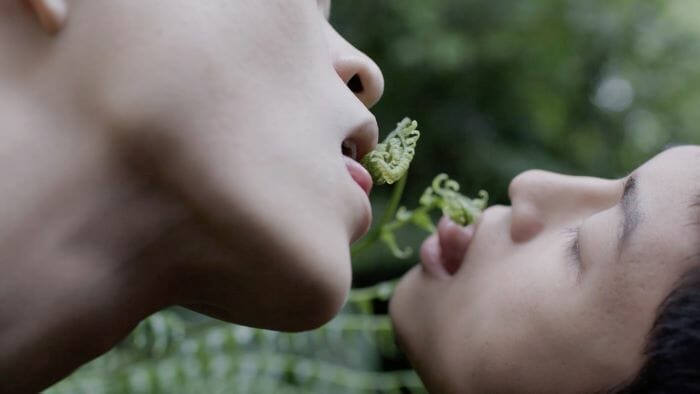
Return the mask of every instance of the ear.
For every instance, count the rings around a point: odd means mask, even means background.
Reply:
[[[43,29],[50,34],[56,34],[65,25],[68,13],[68,7],[65,0],[24,0],[28,2],[39,21]]]

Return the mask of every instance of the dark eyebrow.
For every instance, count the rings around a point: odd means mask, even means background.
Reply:
[[[620,203],[623,215],[621,229],[618,239],[618,250],[619,254],[622,254],[623,250],[629,239],[641,220],[641,213],[639,208],[639,204],[637,180],[637,174],[631,174],[624,183],[624,188]]]

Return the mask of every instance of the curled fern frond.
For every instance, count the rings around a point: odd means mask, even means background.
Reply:
[[[392,184],[400,179],[405,175],[414,156],[416,144],[420,136],[420,132],[417,129],[417,122],[405,117],[382,143],[378,144],[376,149],[362,157],[361,164],[368,170],[372,177],[375,184],[380,185],[385,183]]]
[[[482,189],[479,193],[479,198],[471,199],[459,193],[460,186],[457,182],[451,179],[445,174],[439,174],[425,191],[419,201],[419,207],[413,210],[409,210],[402,206],[397,210],[393,221],[383,224],[380,228],[380,239],[391,251],[395,257],[402,259],[410,257],[412,251],[410,247],[400,248],[394,234],[399,229],[408,224],[414,225],[430,233],[435,233],[437,229],[432,220],[431,214],[435,209],[439,209],[454,222],[464,226],[474,222],[487,205],[488,201],[488,193]]]
[[[488,203],[488,193],[482,189],[479,193],[479,198],[471,199],[459,193],[460,186],[457,182],[451,179],[445,174],[440,174],[434,178],[431,186],[427,188],[419,201],[421,205],[429,208],[434,207],[440,208],[444,215],[448,216],[453,221],[463,226],[474,222],[478,216],[486,207]]]

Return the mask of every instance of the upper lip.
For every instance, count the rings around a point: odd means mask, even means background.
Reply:
[[[349,134],[345,136],[344,141],[348,141],[356,145],[356,155],[355,159],[358,161],[375,148],[378,142],[378,125],[374,116],[370,115],[367,119],[360,123],[357,127],[353,128]]]
[[[479,231],[479,230],[482,226],[485,218],[485,214],[487,210],[491,209],[493,206],[489,206],[482,211],[473,223],[472,240],[473,241],[476,235]],[[472,242],[470,240],[470,246]]]

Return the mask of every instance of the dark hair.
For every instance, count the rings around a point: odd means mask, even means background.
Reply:
[[[666,393],[700,393],[700,267],[695,267],[682,276],[677,285],[661,305],[650,334],[645,353],[647,360],[637,376],[629,383],[611,391],[618,394],[643,393],[661,394]]]

